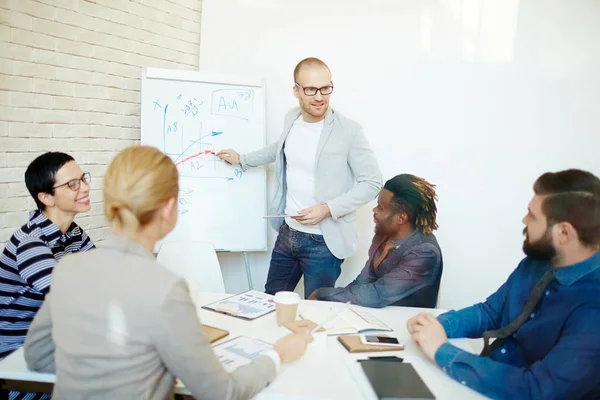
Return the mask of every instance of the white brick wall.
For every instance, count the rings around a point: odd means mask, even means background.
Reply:
[[[198,70],[201,0],[0,0],[0,245],[4,245],[12,233],[27,220],[28,212],[35,206],[23,183],[25,167],[38,155],[49,150],[65,151],[72,155],[84,169],[92,174],[92,211],[77,220],[96,241],[106,234],[102,210],[102,180],[106,167],[120,149],[140,142],[140,79],[142,66]]]

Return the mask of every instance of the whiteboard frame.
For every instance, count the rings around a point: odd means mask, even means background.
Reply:
[[[260,130],[262,137],[262,146],[266,147],[266,84],[264,80],[250,77],[244,77],[236,75],[211,74],[190,70],[181,70],[157,68],[146,67],[142,69],[140,97],[140,109],[142,110],[142,99],[145,83],[147,79],[198,82],[215,84],[236,85],[257,88],[261,89],[263,93],[263,113]],[[265,221],[264,236],[265,247],[257,249],[245,249],[241,248],[237,249],[214,249],[219,252],[264,252],[268,251],[268,235],[269,223]],[[264,191],[265,202],[263,205],[263,215],[267,215],[268,203],[268,194],[267,187],[268,183],[266,166],[259,166],[263,169]],[[140,144],[144,145],[144,120],[141,116],[142,111],[140,113]]]

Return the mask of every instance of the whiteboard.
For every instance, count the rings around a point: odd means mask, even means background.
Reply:
[[[267,246],[266,239],[267,224],[264,218],[266,210],[266,173],[263,167],[242,171],[241,167],[228,165],[215,156],[215,152],[225,148],[234,148],[241,153],[262,148],[265,144],[265,104],[264,87],[262,81],[203,74],[197,72],[148,68],[143,71],[141,97],[141,143],[156,147],[172,158],[179,171],[178,223],[173,231],[162,240],[160,244],[175,241],[205,241],[210,243],[219,251],[265,251]]]
[[[335,89],[330,99],[333,108],[361,124],[380,165],[384,180],[401,173],[417,174],[437,185],[440,230],[436,233],[445,258],[441,292],[443,308],[459,308],[484,299],[504,282],[522,257],[522,220],[532,193],[532,183],[542,172],[579,167],[600,175],[600,111],[600,1],[581,0],[443,0],[421,1],[399,0],[203,0],[199,69],[206,72],[256,75],[265,78],[267,90],[267,141],[277,140],[286,110],[298,103],[292,93],[292,71],[297,62],[308,56],[319,57],[330,66]],[[364,265],[373,233],[371,205],[357,212],[359,251],[342,265],[342,274],[335,285],[342,286],[353,280]],[[267,274],[268,254],[255,254],[256,287]],[[268,188],[275,187],[271,179]]]

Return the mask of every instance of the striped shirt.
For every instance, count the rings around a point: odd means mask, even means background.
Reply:
[[[57,261],[67,254],[88,250],[95,247],[87,235],[78,225],[73,222],[65,234],[39,210],[32,212],[29,222],[16,231],[10,239],[0,257],[0,360],[22,346],[32,320],[41,306],[50,287],[52,271]]]

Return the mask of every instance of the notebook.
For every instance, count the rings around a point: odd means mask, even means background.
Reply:
[[[372,387],[376,394],[378,399],[383,400],[424,400],[435,399],[435,397],[423,381],[411,363],[392,363],[384,361],[368,360],[364,360],[360,364]]]
[[[356,334],[368,331],[391,331],[393,330],[364,309],[348,307],[332,320],[325,324],[324,327],[328,335],[351,334]],[[299,314],[302,319],[309,320],[319,324],[327,319],[331,312],[330,308],[317,310],[309,310],[303,311]]]
[[[377,345],[370,344],[366,344],[362,343],[359,336],[353,335],[347,335],[343,336],[340,336],[336,339],[351,353],[379,352],[385,352],[400,351],[404,349],[404,347],[396,347]],[[380,336],[386,336],[385,334]]]
[[[213,343],[229,335],[229,332],[225,330],[221,329],[208,325],[202,324],[202,327],[204,331],[208,337],[210,343]]]

